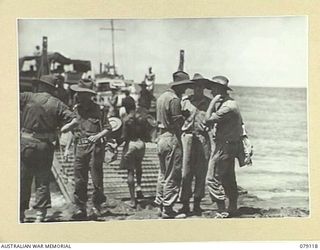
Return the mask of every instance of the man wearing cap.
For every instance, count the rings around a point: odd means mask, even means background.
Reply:
[[[237,210],[237,200],[238,196],[236,179],[235,174],[235,158],[237,157],[241,143],[241,138],[243,134],[241,113],[237,104],[229,95],[227,91],[232,90],[228,85],[229,80],[223,76],[217,76],[212,78],[212,94],[214,97],[210,104],[206,114],[206,123],[209,125],[216,125],[215,140],[215,149],[211,156],[206,180],[210,196],[213,201],[217,203],[218,207],[218,215],[222,217],[226,217],[234,215]],[[225,199],[229,198],[229,206],[227,211],[225,205]]]
[[[154,202],[157,205],[162,209],[162,218],[175,218],[176,214],[172,208],[178,197],[181,178],[182,158],[181,131],[181,127],[184,121],[184,118],[181,109],[180,99],[188,85],[192,84],[187,73],[180,71],[173,73],[173,82],[169,84],[170,88],[163,93],[157,100],[157,113],[158,127],[160,130],[157,147],[160,164],[156,198]]]
[[[49,187],[51,169],[54,151],[54,147],[53,143],[57,138],[57,128],[70,121],[75,122],[75,117],[65,104],[53,96],[56,89],[57,78],[52,75],[42,75],[38,84],[38,93],[30,93],[26,92],[20,94],[20,109],[21,113],[20,136],[20,154],[21,158],[20,165],[20,221],[24,222],[24,211],[29,208],[29,204],[31,193],[31,187],[33,179],[35,177],[36,191],[36,199],[33,207],[37,210],[36,221],[40,222],[44,221],[47,211],[51,206],[50,192]]]
[[[88,179],[88,173],[90,170],[94,191],[93,189],[92,201],[93,205],[91,214],[94,219],[101,215],[101,204],[106,201],[106,198],[103,191],[103,163],[105,151],[105,145],[104,138],[110,134],[112,130],[106,114],[105,110],[101,110],[100,106],[93,102],[93,97],[95,96],[96,92],[92,89],[93,85],[92,81],[88,81],[80,80],[78,85],[72,85],[71,89],[77,93],[77,98],[79,102],[74,111],[77,118],[77,124],[67,124],[60,130],[63,132],[73,131],[75,135],[75,147],[74,174],[75,186],[74,197],[74,201],[76,208],[72,217],[74,220],[83,220],[87,218],[87,203],[88,197],[87,193]]]
[[[204,95],[204,88],[206,88],[209,81],[196,72],[192,80],[194,83],[193,87],[194,91],[193,95],[184,97],[181,102],[182,110],[188,110],[191,114],[186,120],[182,128],[182,135],[181,137],[183,149],[183,156],[182,179],[180,196],[180,200],[184,206],[178,211],[188,215],[190,212],[190,207],[189,202],[193,194],[194,200],[193,213],[196,215],[201,215],[202,211],[200,205],[200,203],[205,194],[205,182],[210,154],[210,140],[208,132],[209,128],[205,124],[205,115],[210,103],[211,99]],[[194,192],[192,192],[192,181],[194,177],[195,179]]]

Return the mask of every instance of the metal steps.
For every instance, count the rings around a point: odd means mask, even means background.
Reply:
[[[104,176],[103,180],[104,184],[104,193],[108,196],[116,199],[129,198],[129,192],[127,184],[127,171],[125,170],[119,169],[122,151],[120,147],[118,155],[118,159],[110,164],[104,164],[103,167]],[[73,168],[73,163],[74,157],[71,155],[68,162],[63,162],[63,156],[60,151],[55,151],[52,171],[63,194],[67,200],[72,201],[74,189]],[[145,196],[155,196],[159,165],[159,161],[156,152],[156,146],[152,143],[147,143],[145,156],[142,163],[143,172],[142,179],[142,191]],[[90,173],[89,178],[88,191],[90,195],[93,190]]]

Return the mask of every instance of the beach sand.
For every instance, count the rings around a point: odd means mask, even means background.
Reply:
[[[242,218],[255,218],[298,217],[305,217],[309,216],[308,208],[304,207],[307,202],[300,202],[301,199],[293,197],[288,197],[286,201],[285,206],[279,207],[279,202],[277,199],[263,200],[253,195],[250,195],[250,192],[239,188],[238,210],[239,214],[233,218],[241,219]],[[161,219],[158,215],[158,209],[152,205],[153,197],[147,197],[138,201],[137,209],[132,209],[125,204],[125,200],[114,199],[108,197],[107,202],[103,206],[102,216],[94,220],[98,221],[127,220]],[[74,208],[72,204],[66,201],[55,182],[51,182],[51,188],[52,208],[48,210],[46,222],[72,222],[71,216]],[[203,200],[201,204],[203,211],[202,216],[191,215],[184,219],[214,219],[217,212],[217,208],[215,204],[211,202],[210,198],[207,195]],[[36,211],[32,209],[25,211],[26,218],[25,223],[34,223],[36,215]],[[173,207],[177,211],[182,205],[178,203]],[[88,221],[93,220],[89,215]],[[90,208],[88,208],[88,214],[90,214]],[[193,204],[191,203],[191,209]]]

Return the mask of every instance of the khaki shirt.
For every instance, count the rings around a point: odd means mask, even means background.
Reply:
[[[30,133],[55,133],[58,127],[62,127],[62,125],[71,121],[75,116],[69,108],[61,101],[55,97],[48,93],[36,93],[26,92],[20,94],[20,101],[21,123],[21,129],[23,129]]]
[[[221,142],[231,142],[240,141],[241,136],[243,135],[242,120],[240,110],[235,100],[234,101],[231,97],[227,97],[222,103],[218,109],[213,113],[207,123],[216,123],[216,141]]]
[[[181,102],[182,110],[186,110],[190,111],[190,116],[186,119],[182,128],[182,131],[189,132],[206,132],[210,129],[205,125],[205,118],[206,112],[209,106],[211,99],[205,96],[200,100],[196,100],[193,95],[189,96],[183,97]]]
[[[181,112],[181,107],[180,100],[172,89],[168,89],[161,95],[160,96],[157,101],[157,115],[158,127],[162,129],[166,129],[175,133],[180,133],[181,131],[181,127],[183,123],[184,119]]]
[[[87,137],[94,135],[106,129],[110,131],[112,130],[112,128],[107,117],[105,110],[100,108],[100,106],[94,103],[92,103],[87,107],[83,107],[79,104],[75,106],[74,112],[77,117],[77,119],[79,123],[78,127],[74,130],[76,137],[80,138]]]

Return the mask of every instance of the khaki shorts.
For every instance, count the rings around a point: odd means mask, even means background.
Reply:
[[[145,154],[145,144],[142,140],[138,139],[137,141],[129,141],[131,142],[125,144],[122,155],[120,166],[121,169],[137,169],[141,168],[143,158]]]

